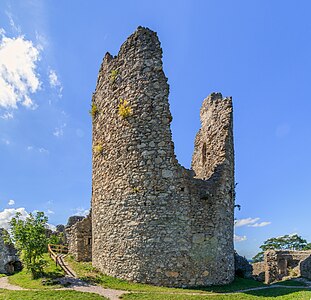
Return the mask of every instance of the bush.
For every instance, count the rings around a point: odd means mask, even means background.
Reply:
[[[118,70],[112,70],[110,74],[110,79],[111,83],[114,83],[118,75]]]
[[[97,106],[93,103],[91,106],[91,108],[89,112],[90,114],[93,118],[97,115],[98,111],[98,110]]]
[[[120,99],[120,104],[118,106],[118,112],[120,116],[124,119],[127,118],[132,115],[132,109],[129,104],[127,100]]]
[[[101,144],[97,144],[99,145],[94,146],[94,152],[97,154],[102,154],[103,152],[103,146]]]

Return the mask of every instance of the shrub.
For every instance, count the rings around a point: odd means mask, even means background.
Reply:
[[[110,75],[110,79],[111,83],[114,83],[118,75],[118,70],[112,70]]]
[[[93,103],[91,106],[91,109],[89,111],[90,115],[94,118],[98,112],[98,110],[97,106]]]
[[[120,99],[120,104],[118,106],[118,112],[120,116],[124,119],[132,115],[132,109],[129,104],[127,100]]]
[[[102,154],[103,152],[103,146],[100,144],[96,144],[98,145],[94,146],[94,152],[97,154]]]

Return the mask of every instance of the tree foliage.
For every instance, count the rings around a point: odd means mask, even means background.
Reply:
[[[18,212],[16,216],[11,219],[10,223],[10,240],[18,251],[22,262],[24,266],[27,270],[31,272],[33,278],[37,278],[41,276],[43,272],[43,268],[46,262],[43,258],[43,254],[46,252],[47,246],[48,241],[45,233],[48,219],[43,212],[37,212],[35,215],[30,213],[24,220]]]
[[[264,257],[264,252],[268,250],[307,250],[311,249],[311,243],[308,244],[307,241],[300,236],[296,234],[292,235],[286,235],[274,238],[271,238],[265,241],[263,245],[260,246],[260,247],[262,251],[261,251],[253,257],[253,262],[256,262],[263,261]]]

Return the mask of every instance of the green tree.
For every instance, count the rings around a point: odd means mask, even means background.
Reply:
[[[31,272],[33,278],[37,278],[43,275],[43,268],[46,262],[43,258],[43,254],[46,252],[47,246],[48,241],[45,233],[48,219],[43,212],[37,212],[35,215],[30,213],[24,220],[19,212],[14,216],[9,223],[11,228],[9,229],[10,235],[9,239],[14,245],[18,251],[21,260],[24,266],[27,270]]]
[[[253,262],[256,262],[263,261],[264,257],[264,252],[268,250],[308,250],[305,248],[310,247],[309,249],[311,249],[311,244],[307,244],[307,241],[300,236],[296,234],[292,235],[286,235],[269,239],[265,241],[263,245],[260,246],[260,247],[262,251],[261,251],[253,257]]]
[[[56,233],[58,232],[54,233],[53,231],[53,234],[49,237],[48,242],[50,244],[59,245],[64,244],[64,234],[62,233]]]

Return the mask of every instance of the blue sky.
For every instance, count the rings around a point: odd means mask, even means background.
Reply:
[[[258,252],[258,246],[268,237],[297,233],[311,241],[309,221],[311,208],[310,198],[311,166],[310,116],[311,42],[310,1],[231,0],[181,1],[41,1],[3,0],[0,4],[0,173],[0,226],[17,210],[27,213],[36,210],[46,211],[51,224],[65,223],[68,217],[76,213],[83,213],[90,207],[91,187],[91,119],[88,113],[101,61],[107,50],[115,56],[122,42],[140,25],[149,27],[158,33],[164,52],[164,69],[170,85],[170,102],[173,118],[172,129],[177,157],[183,166],[190,167],[195,134],[199,128],[199,109],[204,98],[213,91],[222,92],[224,96],[232,96],[234,103],[234,125],[236,160],[237,203],[241,205],[241,211],[236,211],[236,250],[249,258]]]

